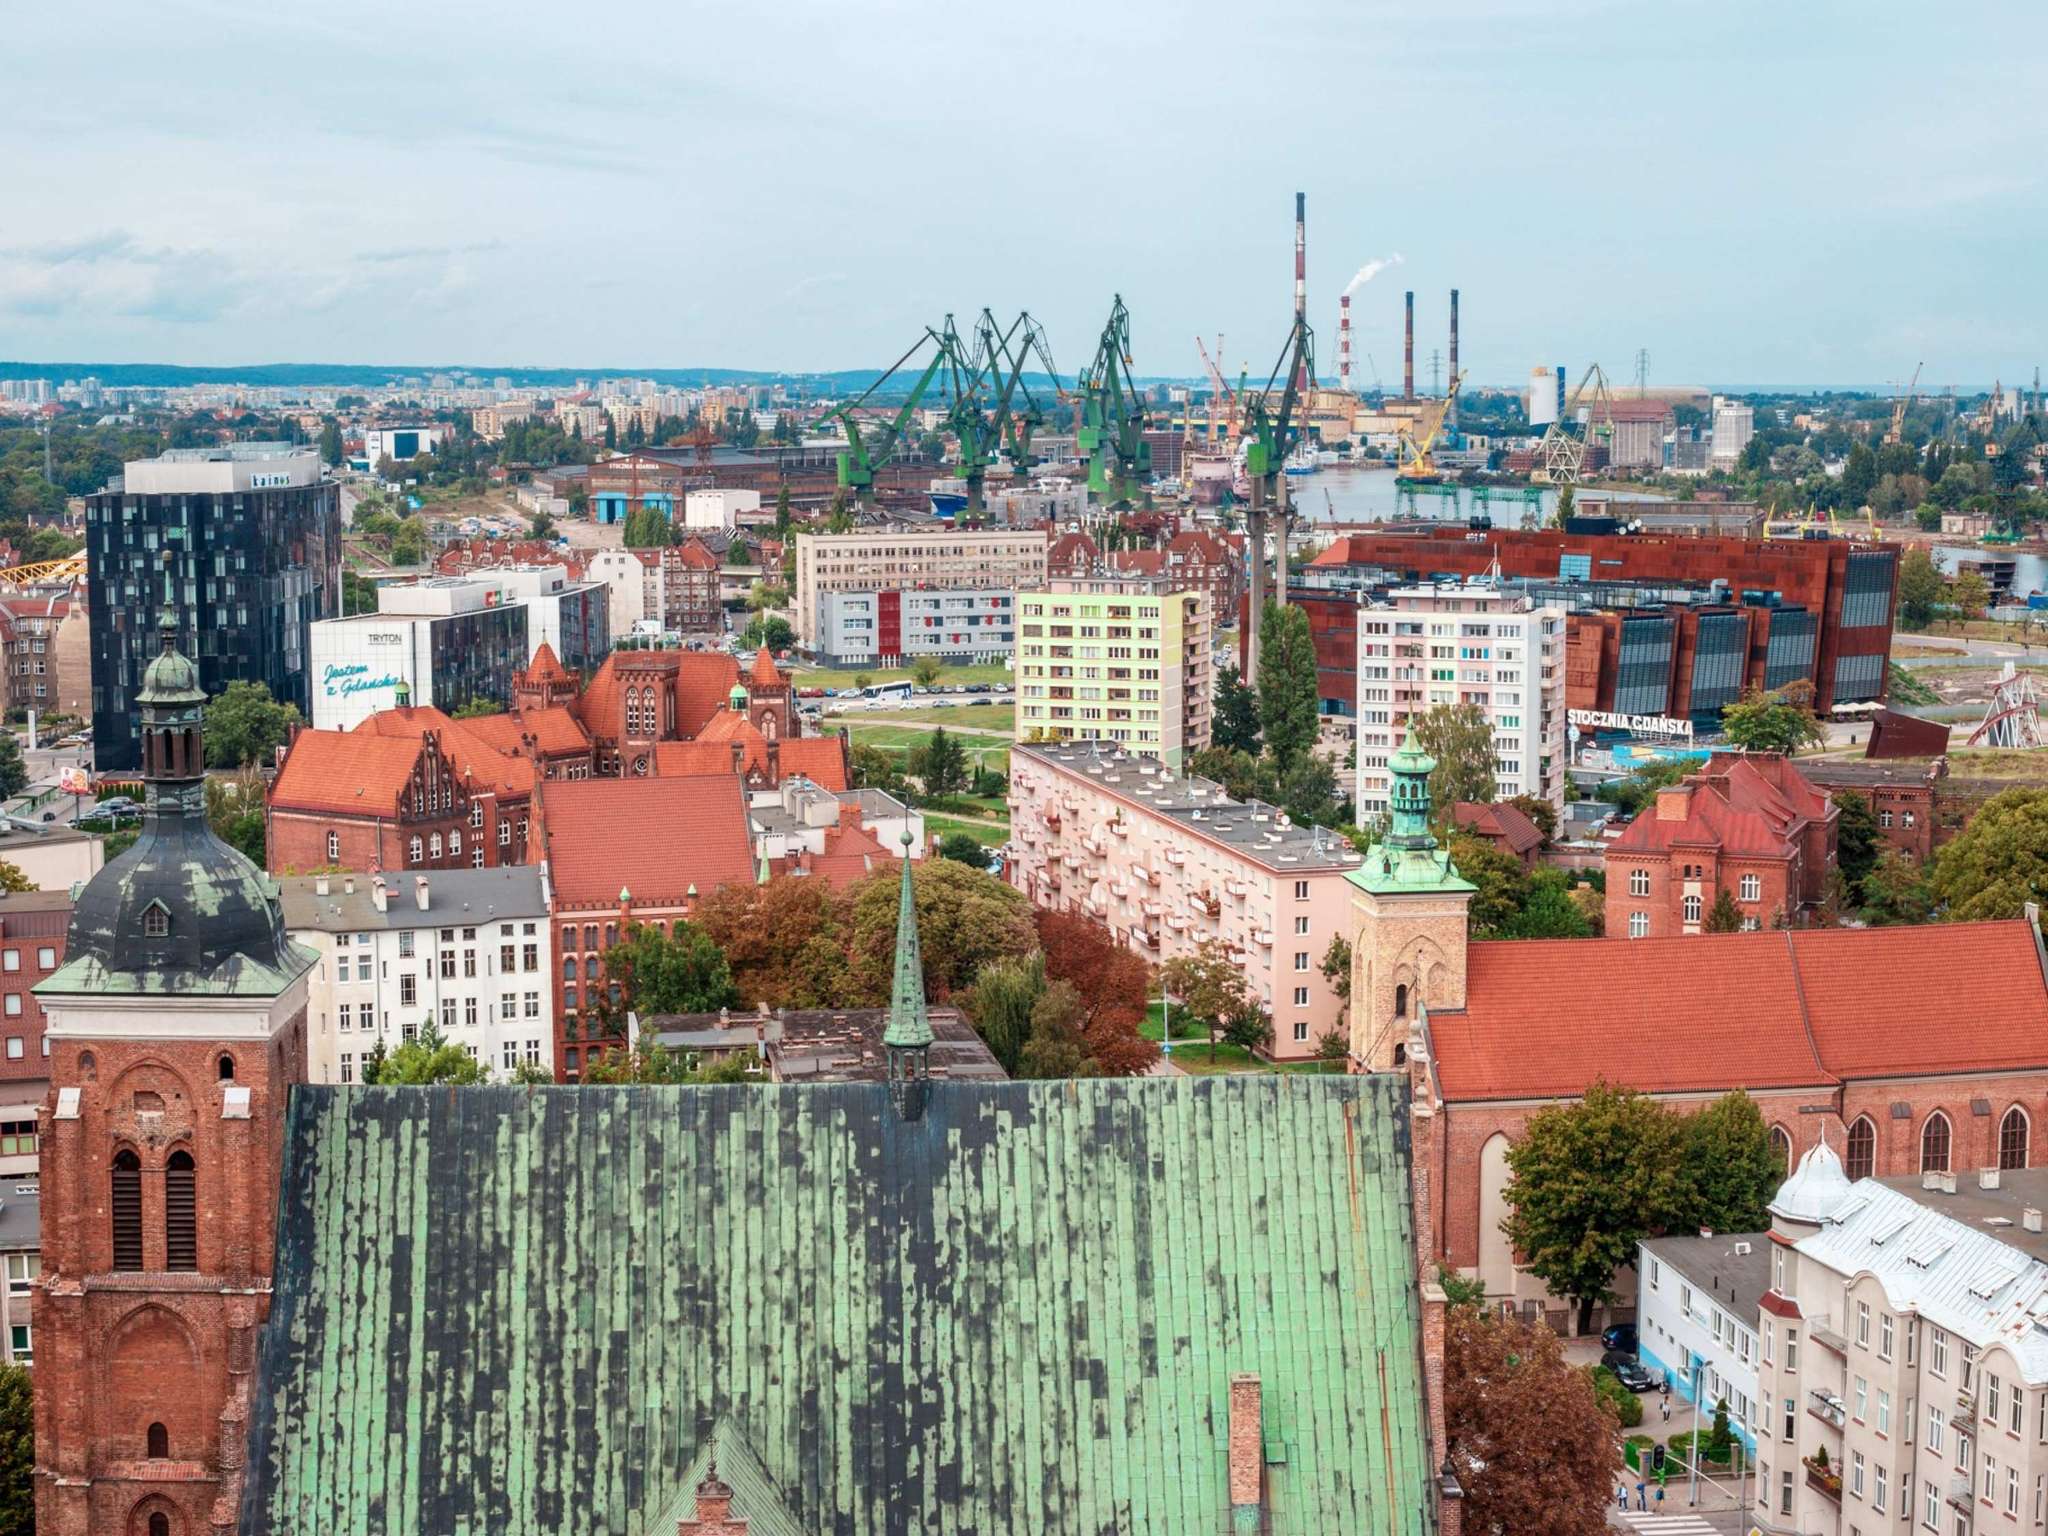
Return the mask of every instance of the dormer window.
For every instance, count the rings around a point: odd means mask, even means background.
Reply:
[[[166,938],[170,931],[170,913],[161,901],[152,901],[143,913],[142,923],[144,936],[148,938]]]

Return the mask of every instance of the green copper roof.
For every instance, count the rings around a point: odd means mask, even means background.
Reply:
[[[890,1019],[882,1036],[885,1047],[918,1049],[930,1047],[933,1039],[924,992],[924,980],[912,878],[912,861],[909,856],[911,837],[906,831],[904,842]]]
[[[1234,1372],[1260,1376],[1271,1536],[1355,1532],[1431,1536],[1434,1493],[1421,1390],[1404,1082],[1388,1076],[1250,1075],[1076,1082],[934,1083],[922,1118],[899,1119],[882,1084],[430,1089],[297,1087],[288,1112],[275,1289],[254,1383],[242,1536],[375,1532],[398,1536],[672,1536],[712,1467],[763,1536],[914,1532],[922,1536],[1170,1536],[1230,1530],[1226,1405]]]
[[[1414,894],[1471,892],[1477,888],[1459,876],[1447,852],[1440,848],[1430,826],[1432,807],[1428,780],[1438,764],[1419,744],[1411,717],[1402,747],[1387,761],[1391,776],[1389,832],[1385,838],[1368,849],[1362,866],[1346,873],[1346,879],[1360,888],[1380,894],[1403,892]]]

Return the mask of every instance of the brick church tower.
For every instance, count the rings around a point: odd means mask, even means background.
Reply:
[[[70,928],[66,963],[36,989],[49,1021],[51,1100],[41,1109],[42,1272],[35,1374],[37,1530],[44,1536],[205,1536],[234,1530],[257,1339],[269,1309],[285,1101],[291,1084],[303,1079],[306,979],[315,954],[287,940],[275,884],[208,830],[200,727],[206,698],[165,614],[162,652],[146,671],[140,696],[148,805],[138,841],[82,889]]]
[[[1384,840],[1369,849],[1361,867],[1345,876],[1356,889],[1352,904],[1358,924],[1353,941],[1350,1064],[1353,1071],[1403,1070],[1420,1003],[1438,1009],[1464,1006],[1469,904],[1476,887],[1461,877],[1430,830],[1431,798],[1427,780],[1437,764],[1417,744],[1411,726],[1405,743],[1388,763],[1392,778],[1390,831]]]

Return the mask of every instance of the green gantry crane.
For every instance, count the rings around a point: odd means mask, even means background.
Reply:
[[[1302,436],[1303,426],[1296,418],[1302,380],[1315,378],[1313,334],[1304,316],[1296,314],[1284,349],[1264,388],[1247,399],[1244,420],[1245,466],[1250,495],[1247,517],[1246,557],[1249,580],[1247,676],[1256,676],[1259,651],[1258,627],[1265,607],[1267,514],[1270,507],[1279,508],[1279,533],[1276,541],[1278,602],[1286,602],[1288,513],[1284,474],[1285,461]],[[1284,378],[1276,407],[1273,403],[1276,382]]]
[[[956,475],[966,483],[969,513],[978,515],[985,509],[984,478],[1000,453],[1007,457],[1015,474],[1027,475],[1031,465],[1030,438],[1044,418],[1022,374],[1034,352],[1059,386],[1041,330],[1027,310],[1004,330],[986,307],[977,325],[972,351],[949,329],[949,342],[954,351],[953,404],[947,419],[960,447]]]
[[[836,409],[828,419],[842,422],[848,446],[837,454],[837,476],[839,487],[850,492],[854,503],[861,506],[873,489],[876,464],[887,462],[928,390],[949,364],[954,368],[957,393],[959,356],[951,315],[947,317],[943,333],[927,327],[923,335],[882,375],[855,399]],[[872,437],[863,431],[856,415],[927,344],[933,347],[932,357],[910,389],[900,410]]]
[[[1131,375],[1128,310],[1117,294],[1094,359],[1077,382],[1084,410],[1078,434],[1078,450],[1088,461],[1088,489],[1110,507],[1129,503],[1134,484],[1145,505],[1150,505],[1151,450],[1144,438],[1146,419],[1142,399]]]

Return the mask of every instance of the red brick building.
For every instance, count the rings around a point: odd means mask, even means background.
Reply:
[[[1897,760],[1884,761],[1817,759],[1801,767],[1810,781],[1834,795],[1857,794],[1868,800],[1883,837],[1895,849],[1923,862],[1966,827],[1982,803],[2004,790],[2020,786],[2017,781],[1951,776],[1948,758],[1921,761]]]
[[[44,1009],[34,993],[34,986],[55,971],[64,959],[72,902],[67,891],[33,891],[0,894],[0,1082],[39,1080],[49,1075]]]
[[[1220,625],[1237,612],[1246,581],[1240,536],[1221,536],[1200,528],[1169,533],[1157,547],[1102,551],[1090,536],[1079,531],[1062,534],[1048,552],[1048,574],[1052,577],[1078,578],[1103,573],[1168,578],[1170,591],[1204,590],[1209,594],[1212,623]]]
[[[1684,939],[1481,942],[1467,946],[1464,997],[1426,1005],[1409,1056],[1418,1107],[1436,1126],[1429,1179],[1443,1263],[1486,1280],[1490,1298],[1562,1314],[1562,1306],[1520,1269],[1498,1225],[1506,1214],[1507,1151],[1539,1109],[1579,1098],[1596,1080],[1629,1086],[1683,1109],[1702,1107],[1733,1088],[1756,1099],[1789,1166],[1825,1133],[1854,1177],[2048,1164],[2048,958],[2032,911],[2022,920],[1859,930],[1762,931]]]
[[[1541,829],[1517,806],[1506,803],[1478,803],[1460,801],[1453,808],[1453,821],[1457,827],[1528,867],[1537,863],[1544,841]]]
[[[1799,923],[1822,901],[1835,859],[1835,807],[1782,756],[1716,753],[1703,770],[1664,790],[1606,850],[1605,922],[1608,936],[1638,939],[1702,933],[1720,893],[1726,890],[1750,929]]]

